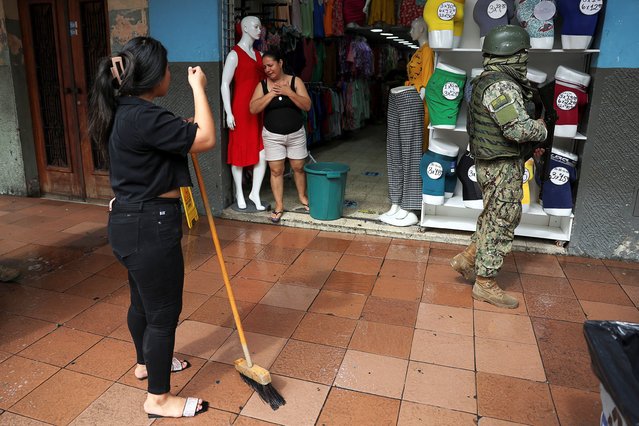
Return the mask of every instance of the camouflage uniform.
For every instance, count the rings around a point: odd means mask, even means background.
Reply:
[[[526,142],[544,141],[547,134],[546,127],[542,122],[532,119],[529,114],[530,108],[524,101],[521,87],[513,80],[504,75],[504,78],[488,86],[483,93],[473,93],[485,108],[483,113],[471,108],[469,112],[469,132],[472,124],[491,118],[490,125],[497,125],[501,134],[495,135],[497,142],[482,143],[471,135],[471,150],[475,156],[477,177],[483,196],[484,209],[478,218],[476,231],[472,236],[472,240],[477,246],[475,269],[477,276],[486,277],[496,277],[503,263],[503,259],[511,250],[514,237],[514,231],[521,219],[522,182],[524,167],[523,162],[532,152],[532,145]],[[476,79],[473,90],[482,90],[481,79],[486,77],[486,73]]]

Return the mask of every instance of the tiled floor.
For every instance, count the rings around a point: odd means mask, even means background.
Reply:
[[[461,247],[444,244],[220,220],[216,222],[254,360],[272,372],[274,385],[288,401],[283,408],[273,412],[240,380],[231,363],[241,355],[217,262],[204,220],[185,234],[186,277],[184,307],[177,333],[175,352],[191,361],[191,368],[171,376],[174,393],[196,395],[210,401],[211,409],[188,424],[239,425],[417,425],[598,424],[599,406],[598,381],[592,372],[581,325],[586,318],[639,322],[639,266],[632,263],[516,252],[508,257],[499,280],[522,304],[512,312],[471,300],[471,286],[449,269],[448,261]],[[142,410],[146,383],[133,378],[134,352],[126,325],[127,287],[125,270],[113,259],[105,235],[105,207],[46,200],[0,196],[0,263],[21,269],[20,283],[0,283],[0,425],[83,424],[126,425],[149,424]]]

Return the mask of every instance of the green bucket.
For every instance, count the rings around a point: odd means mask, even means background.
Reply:
[[[334,220],[338,219],[342,216],[347,173],[350,169],[348,165],[339,163],[323,162],[318,163],[308,164],[304,167],[307,177],[307,182],[310,213],[311,217],[318,220]]]

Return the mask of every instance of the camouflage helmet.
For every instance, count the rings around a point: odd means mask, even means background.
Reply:
[[[530,38],[527,32],[522,27],[515,25],[501,25],[491,29],[485,37],[483,42],[482,51],[487,54],[498,56],[507,56],[512,55],[524,49],[528,49],[531,47],[530,42]]]

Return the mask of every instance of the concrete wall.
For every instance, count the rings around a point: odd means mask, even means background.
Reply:
[[[220,82],[222,65],[221,60],[221,2],[206,0],[189,0],[187,8],[183,3],[172,0],[149,0],[149,27],[151,36],[161,41],[167,47],[172,77],[172,82],[168,95],[157,102],[177,114],[186,117],[193,117],[193,101],[192,92],[187,80],[187,66],[200,65],[207,76],[209,102],[212,108],[217,130],[217,142],[214,150],[199,155],[198,157],[211,207],[214,213],[220,213],[222,209],[231,203],[232,189],[232,181],[229,167],[226,163],[226,144],[222,142]],[[194,195],[200,212],[204,211],[194,172],[191,170],[194,186]]]
[[[639,181],[636,174],[639,169],[639,134],[636,126],[639,106],[639,32],[636,27],[639,20],[639,1],[607,0],[599,53],[593,62],[593,90],[590,102],[592,106],[588,120],[588,140],[584,143],[572,238],[569,247],[569,253],[595,257],[639,260]]]
[[[30,114],[18,13],[17,0],[0,0],[0,165],[0,193],[24,196],[39,196],[39,188]]]

